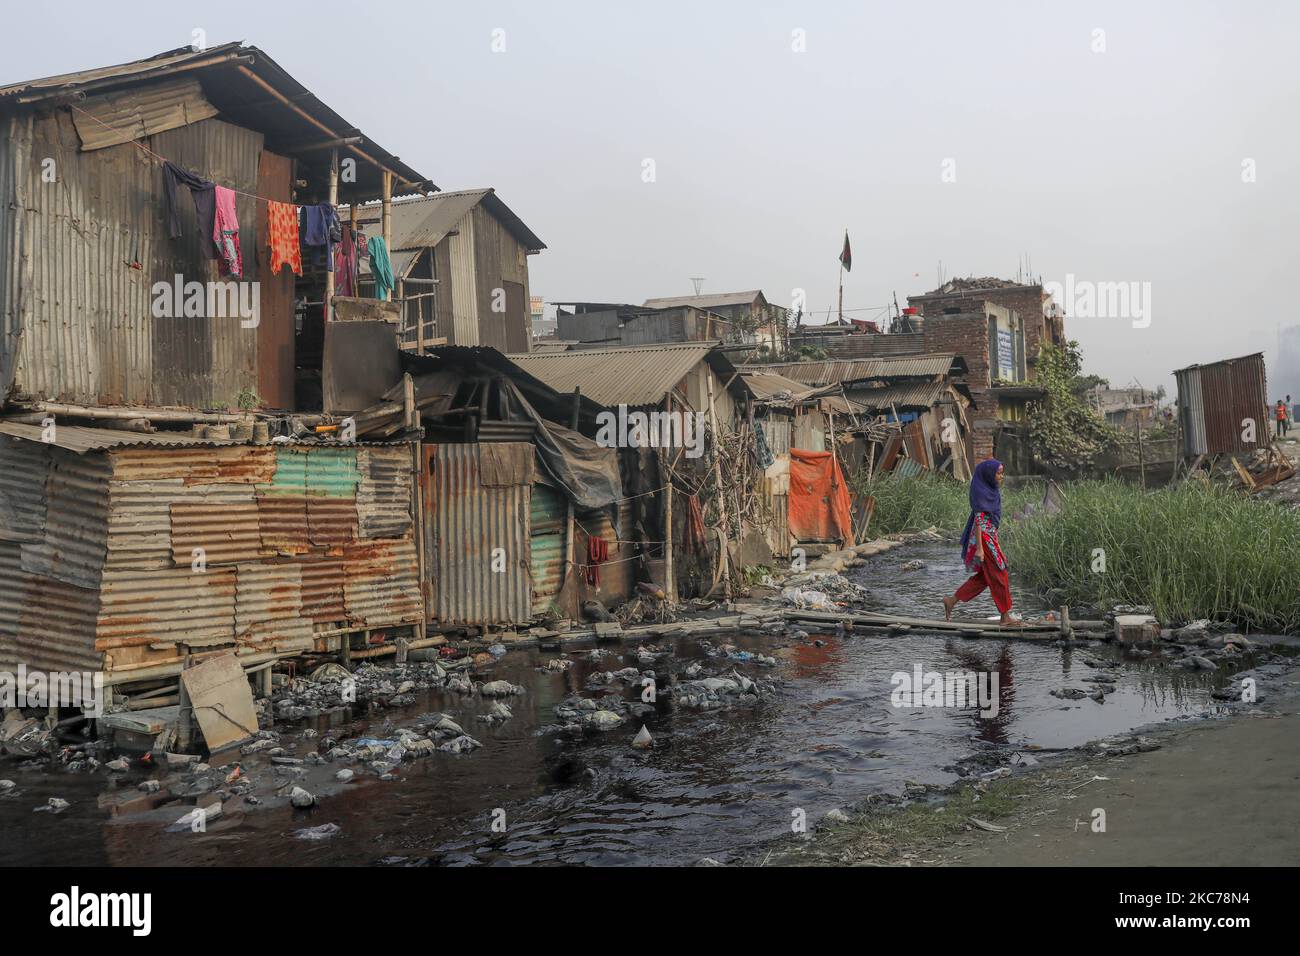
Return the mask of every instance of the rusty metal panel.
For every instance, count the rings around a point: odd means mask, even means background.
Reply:
[[[94,588],[98,586],[106,555],[109,500],[108,488],[111,477],[110,464],[104,454],[77,455],[61,449],[51,449],[51,470],[47,479],[45,533],[43,539],[23,546],[23,566],[28,572],[83,587]]]
[[[85,152],[125,143],[216,116],[218,111],[206,98],[197,79],[184,78],[176,80],[87,98],[72,118]]]
[[[249,500],[249,488],[244,485],[187,485],[177,478],[168,480],[132,481],[110,481],[109,486],[109,509],[107,551],[105,567],[124,569],[170,568],[174,566],[171,509],[174,503],[200,504],[217,512],[228,505]],[[189,566],[193,558],[187,551],[181,564]]]
[[[124,663],[132,657],[140,659],[151,644],[174,644],[179,641],[214,644],[233,644],[235,640],[235,607],[236,581],[234,568],[211,568],[201,573],[193,572],[188,566],[165,570],[118,570],[105,572],[103,581],[95,645],[98,650],[114,651],[114,662]],[[139,649],[133,654],[119,652],[126,648]]]
[[[302,612],[303,616],[319,624],[345,623],[347,615],[344,605],[344,560],[336,557],[305,557],[297,563],[300,569]]]
[[[277,446],[275,450],[275,469],[271,477],[267,482],[259,484],[257,488],[259,494],[272,495],[285,495],[301,497],[307,495],[307,476],[308,448]]]
[[[411,532],[411,477],[412,459],[409,447],[386,448],[364,447],[357,451],[357,463],[360,479],[357,489],[356,508],[360,525],[360,536],[365,539],[406,537]]]
[[[0,434],[0,538],[19,540],[36,538],[44,534],[46,507],[46,485],[51,459],[49,446],[38,442],[30,442]]]
[[[532,612],[534,616],[544,615],[559,594],[563,584],[566,558],[566,546],[567,502],[558,490],[542,483],[534,483],[531,487],[530,514],[530,571],[532,587]]]
[[[308,533],[307,497],[275,494],[266,495],[258,494],[255,499],[258,510],[262,549],[266,554],[293,555],[308,553],[311,549]]]
[[[18,621],[17,655],[28,667],[45,671],[56,670],[100,670],[101,658],[94,645],[95,625],[99,604],[99,591],[43,577],[31,577],[27,583],[25,602]]]
[[[426,446],[432,478],[429,505],[434,542],[433,579],[435,583],[434,614],[441,622],[462,624],[521,623],[530,619],[532,599],[529,570],[529,485],[483,488],[479,472],[479,448],[477,444]],[[501,570],[493,571],[494,555]]]
[[[1184,448],[1186,454],[1248,454],[1272,443],[1272,421],[1267,394],[1266,373],[1262,352],[1250,355],[1175,371],[1179,389],[1180,416],[1184,427]],[[1254,440],[1248,441],[1242,436],[1250,434],[1248,422],[1253,423]],[[1201,427],[1204,431],[1204,440],[1201,448]]]
[[[262,541],[257,508],[251,487],[246,487],[243,495],[236,499],[233,495],[214,502],[186,500],[172,502],[170,507],[173,560],[177,566],[189,567],[196,558],[195,549],[201,549],[207,565],[226,564],[259,559],[262,555]]]
[[[358,513],[355,499],[309,495],[306,500],[308,534],[311,545],[319,547],[334,548],[356,541],[358,534]]]
[[[23,608],[26,604],[28,581],[30,577],[22,568],[21,545],[15,541],[0,539],[0,669],[12,671],[18,665],[17,639],[20,616]]]
[[[242,644],[281,650],[310,646],[313,632],[311,621],[303,617],[301,567],[294,563],[254,563],[236,565],[236,591],[235,622],[236,638]]]
[[[349,622],[370,627],[396,625],[417,622],[420,617],[420,596],[416,554],[414,541],[376,541],[344,548],[344,601]]]
[[[226,446],[162,448],[143,447],[119,448],[111,452],[116,479],[127,481],[178,479],[187,484],[216,484],[263,483],[272,481],[276,468],[276,450],[269,446],[226,445]]]

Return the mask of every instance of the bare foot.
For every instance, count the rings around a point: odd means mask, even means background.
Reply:
[[[942,602],[945,610],[945,621],[951,621],[951,614],[957,602],[955,597],[950,596],[943,598]]]
[[[1008,615],[1003,615],[999,622],[1001,627],[1016,628],[1022,628],[1027,626],[1026,622]]]

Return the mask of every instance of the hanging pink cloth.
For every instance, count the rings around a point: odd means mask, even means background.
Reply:
[[[215,209],[213,238],[218,254],[219,273],[224,276],[229,275],[237,279],[242,277],[242,259],[234,190],[218,185],[215,189]]]

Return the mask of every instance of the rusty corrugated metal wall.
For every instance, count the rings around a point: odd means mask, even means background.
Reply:
[[[426,505],[433,534],[432,578],[434,585],[434,615],[441,623],[470,625],[520,623],[530,620],[532,606],[529,533],[530,485],[527,481],[511,486],[484,487],[481,478],[478,444],[445,444],[426,447],[430,492]],[[500,570],[493,571],[494,551],[498,557]],[[531,457],[533,445],[523,445]]]
[[[173,241],[166,233],[162,168],[130,143],[84,153],[69,113],[60,109],[46,116],[6,116],[0,147],[0,389],[31,398],[97,404],[131,403],[209,407],[234,405],[242,388],[258,390],[257,328],[243,328],[238,317],[153,317],[154,282],[218,280],[215,261],[203,257],[190,196],[181,195],[182,237]],[[217,119],[207,119],[145,139],[153,150],[224,185],[249,193],[258,192],[262,135]],[[237,201],[246,281],[259,280],[255,203],[243,197]],[[292,298],[266,296],[259,310],[259,323],[279,328],[292,323]],[[263,370],[263,388],[272,398],[289,394]],[[276,173],[288,176],[286,163]]]
[[[311,649],[317,629],[390,627],[418,623],[421,606],[413,526],[395,519],[411,506],[409,471],[391,466],[400,449],[346,446],[207,446],[167,448],[141,445],[84,453],[4,435],[0,440],[0,650],[0,665],[22,662],[37,669],[119,669],[178,660],[180,643],[202,650],[231,645],[242,651]],[[358,459],[374,464],[360,476]]]
[[[1249,454],[1271,444],[1273,423],[1267,394],[1266,371],[1262,353],[1205,365],[1194,366],[1175,372],[1178,390],[1179,414],[1183,430],[1183,452],[1186,456],[1226,454]],[[1245,440],[1253,431],[1253,440]]]

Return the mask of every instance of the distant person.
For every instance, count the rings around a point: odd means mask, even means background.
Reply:
[[[950,620],[955,604],[972,600],[988,588],[1001,615],[1000,624],[1005,627],[1023,626],[1023,622],[1011,617],[1012,599],[1006,560],[998,544],[997,530],[1000,523],[1001,505],[1000,487],[1004,476],[1004,466],[994,458],[978,463],[972,477],[969,495],[971,511],[961,539],[962,560],[972,575],[952,596],[944,598],[945,620]]]
[[[1278,399],[1275,408],[1275,431],[1276,437],[1282,437],[1287,434],[1288,412],[1283,400]]]

